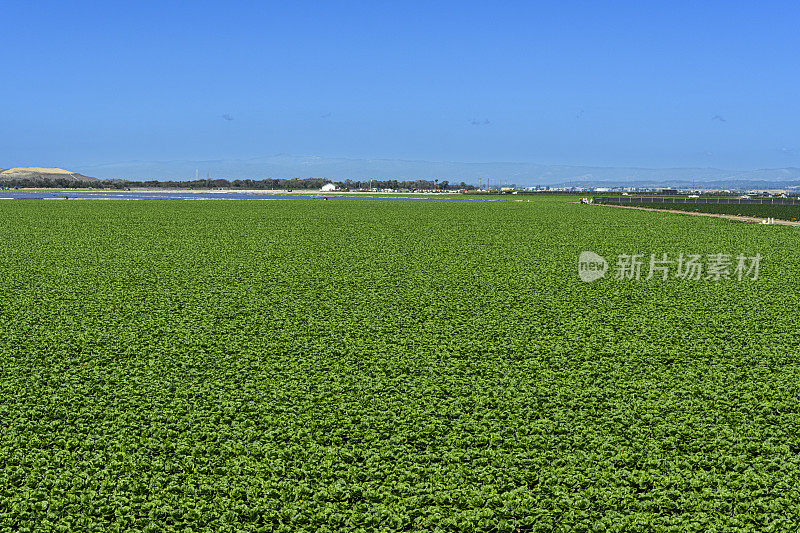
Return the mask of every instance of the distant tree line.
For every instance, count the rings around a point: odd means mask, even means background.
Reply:
[[[186,181],[160,181],[152,180],[141,182],[128,181],[125,186],[132,187],[195,189],[249,189],[268,190],[273,189],[277,190],[296,189],[318,189],[331,181],[320,178],[306,178],[304,179],[266,179],[262,180],[240,179],[230,181],[226,179],[202,179]]]
[[[93,181],[78,181],[61,178],[53,179],[29,179],[20,179],[4,180],[0,181],[0,187],[9,188],[15,187],[18,188],[112,188],[104,186],[103,182]]]
[[[318,189],[331,181],[319,178],[295,179],[235,180],[231,181],[224,179],[202,179],[186,181],[160,181],[156,180],[140,181],[135,181],[120,179],[110,179],[95,181],[83,181],[59,178],[55,179],[17,179],[0,181],[0,187],[35,188],[83,188],[106,189],[124,189],[134,187],[161,188],[170,189],[215,189],[219,188],[234,189],[275,189],[279,190],[292,189]]]
[[[407,180],[403,181],[393,180],[371,180],[355,181],[349,180],[334,183],[339,187],[349,189],[361,189],[378,188],[382,189],[435,190],[472,190],[476,187],[463,182],[456,184],[451,184],[447,181],[431,180]]]
[[[37,188],[75,188],[120,189],[143,187],[173,189],[245,189],[268,190],[307,189],[318,189],[332,181],[320,178],[292,179],[274,179],[252,180],[202,179],[185,181],[161,180],[135,181],[120,179],[110,179],[95,181],[82,181],[57,178],[55,179],[19,179],[0,181],[0,187]],[[346,180],[334,183],[340,188],[353,190],[374,188],[387,189],[430,190],[434,189],[443,190],[472,190],[476,188],[463,182],[451,185],[448,181],[428,180],[400,181],[396,180],[366,180],[360,181]]]

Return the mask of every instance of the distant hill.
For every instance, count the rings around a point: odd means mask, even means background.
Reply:
[[[60,181],[61,182],[100,182],[97,178],[86,176],[78,173],[56,168],[26,167],[18,167],[4,170],[0,169],[0,182],[12,182],[43,183],[43,184]]]

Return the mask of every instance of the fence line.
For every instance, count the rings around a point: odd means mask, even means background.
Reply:
[[[631,203],[642,204],[646,203],[663,204],[673,203],[686,204],[746,204],[750,205],[754,204],[773,205],[800,205],[800,199],[792,198],[759,198],[755,199],[735,198],[674,198],[632,197],[627,196],[623,197],[592,197],[592,203],[608,204]]]

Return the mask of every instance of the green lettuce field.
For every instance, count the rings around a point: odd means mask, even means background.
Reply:
[[[792,205],[743,204],[676,203],[663,204],[643,203],[638,204],[628,204],[637,207],[688,211],[708,213],[770,218],[774,218],[793,221],[800,219],[800,206]]]
[[[788,531],[800,524],[800,260],[796,227],[747,225],[721,219],[576,205],[573,197],[513,202],[313,201],[1,201],[0,219],[0,531],[487,531]],[[644,279],[619,281],[611,275],[617,254],[762,255],[759,280]],[[607,277],[586,284],[578,278],[578,254],[591,249],[610,261]]]

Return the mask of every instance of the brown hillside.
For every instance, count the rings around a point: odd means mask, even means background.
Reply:
[[[17,167],[4,170],[0,169],[0,181],[14,181],[27,180],[41,182],[60,180],[75,181],[99,181],[97,178],[85,176],[77,173],[57,168],[25,167]]]

